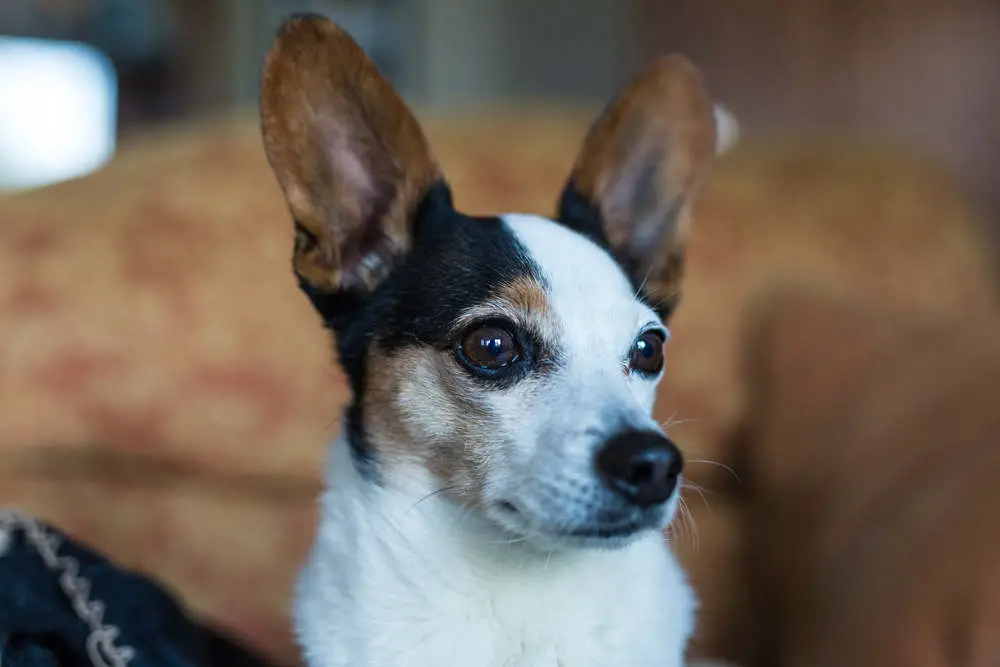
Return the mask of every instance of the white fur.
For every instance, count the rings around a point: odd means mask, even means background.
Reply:
[[[586,550],[543,553],[521,542],[505,543],[500,533],[462,513],[439,496],[422,499],[416,490],[429,482],[415,480],[411,489],[384,490],[358,479],[344,441],[334,445],[329,475],[330,490],[322,497],[319,533],[315,547],[298,583],[294,614],[298,636],[310,667],[680,667],[693,622],[694,600],[683,574],[658,533],[651,534],[623,549],[610,551]]]
[[[542,268],[566,361],[555,373],[529,389],[534,412],[518,390],[504,393],[495,409],[515,444],[492,465],[483,493],[487,501],[512,498],[534,523],[507,524],[504,515],[467,511],[437,492],[440,483],[418,464],[395,464],[380,487],[361,478],[352,464],[346,441],[333,444],[316,543],[298,583],[293,614],[298,635],[309,667],[679,667],[693,626],[696,601],[676,560],[657,527],[614,549],[545,547],[545,528],[571,524],[589,509],[579,488],[597,484],[591,460],[601,437],[622,426],[658,428],[651,416],[656,381],[625,373],[625,361],[639,330],[658,323],[654,312],[635,298],[628,280],[606,252],[558,224],[535,216],[509,215],[503,219]],[[664,524],[674,516],[678,492],[663,513]]]

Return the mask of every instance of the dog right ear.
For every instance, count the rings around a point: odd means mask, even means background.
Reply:
[[[352,37],[326,18],[299,14],[282,24],[266,58],[261,81],[261,114],[264,148],[295,221],[294,270],[307,289],[324,294],[366,295],[374,289],[411,245],[411,220],[430,187],[441,178],[439,170],[415,117]]]
[[[590,128],[560,201],[558,219],[569,227],[607,244],[612,254],[636,285],[641,285],[664,319],[670,316],[680,297],[692,203],[706,179],[716,151],[716,118],[710,96],[699,71],[687,59],[674,55],[654,59],[625,85]]]

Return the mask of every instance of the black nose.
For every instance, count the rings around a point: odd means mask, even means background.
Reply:
[[[683,467],[683,459],[677,447],[667,438],[660,433],[636,430],[628,430],[615,435],[602,446],[596,457],[596,466],[599,474],[608,486],[632,504],[642,507],[652,506],[667,501],[675,489]]]

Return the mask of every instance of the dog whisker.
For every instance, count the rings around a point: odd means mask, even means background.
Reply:
[[[653,274],[656,267],[655,265],[651,265],[647,271],[643,279],[637,288],[634,293],[634,298],[640,298],[649,280]],[[664,299],[656,305],[662,305],[662,302],[666,300]]]
[[[526,541],[530,538],[524,534],[519,536],[513,536],[509,539],[495,540],[490,541],[489,543],[495,545],[508,545],[521,543]]]
[[[665,430],[666,430],[672,427],[689,423],[696,423],[701,420],[694,418],[677,419],[677,413],[675,412],[666,419],[658,423]]]
[[[688,505],[683,497],[680,497],[678,505],[678,512],[676,524],[678,538],[683,539],[687,538],[696,552],[699,547],[699,535],[696,523]]]
[[[731,467],[723,463],[708,459],[693,459],[686,462],[693,464],[707,464],[716,466],[728,472],[738,484],[742,484],[742,482],[735,470]]]
[[[444,573],[440,571],[439,566],[428,558],[423,550],[416,545],[401,524],[392,516],[383,513],[376,516],[400,539],[401,554],[412,560],[415,567],[411,566],[408,572],[420,572],[418,576],[422,578],[431,577],[441,586],[451,590],[456,590],[452,580]]]
[[[451,577],[446,573],[441,571],[438,563],[430,561],[419,547],[415,545],[405,529],[397,519],[384,514],[380,516],[388,526],[395,532],[406,546],[410,557],[415,558],[420,566],[420,576],[431,575],[444,587],[456,592],[457,590]],[[419,505],[423,502],[442,493],[458,488],[453,485],[449,485],[436,489],[420,498],[405,512],[398,518],[404,518]],[[466,502],[455,502],[453,506],[459,510],[460,516],[450,518],[453,523],[458,522],[462,517],[472,514],[472,509]]]
[[[693,536],[693,547],[695,551],[698,551],[700,544],[700,534],[697,523],[689,505],[685,501],[684,505],[685,509],[685,514]]]
[[[685,480],[682,485],[682,489],[689,489],[699,495],[706,508],[710,511],[712,510],[711,506],[706,495],[706,490],[698,484]]]
[[[672,418],[659,423],[664,430],[666,430],[672,427],[681,425],[689,423],[696,423],[700,420],[694,419],[687,419],[677,420]]]
[[[441,487],[431,492],[426,494],[420,498],[404,513],[404,517],[419,506],[423,502],[440,494],[456,490],[458,487],[454,485],[446,485],[448,486]]]

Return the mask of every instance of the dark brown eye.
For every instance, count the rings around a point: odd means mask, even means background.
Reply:
[[[630,369],[646,375],[658,375],[664,366],[664,349],[665,337],[659,332],[654,330],[643,333],[636,340],[631,353],[629,363]]]
[[[464,335],[460,343],[460,353],[468,364],[474,368],[489,371],[496,371],[508,366],[519,360],[521,356],[519,345],[512,333],[505,329],[494,326],[482,326],[473,329]]]

